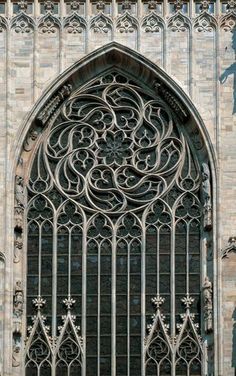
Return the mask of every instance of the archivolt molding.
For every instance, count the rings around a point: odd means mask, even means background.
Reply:
[[[57,17],[56,17],[49,12],[50,13],[48,13],[39,19],[38,24],[38,28],[40,33],[47,34],[53,34],[57,32],[61,27],[61,22],[59,18]]]
[[[203,11],[194,21],[194,22],[193,26],[196,31],[201,32],[210,32],[214,31],[217,27],[217,21],[215,17],[208,13],[209,12]]]
[[[165,26],[165,22],[163,18],[158,15],[155,11],[152,11],[146,16],[142,19],[141,26],[144,31],[148,33],[159,32],[163,30]]]
[[[111,19],[104,14],[105,13],[99,12],[99,14],[92,18],[90,22],[90,29],[94,31],[96,33],[108,33],[113,27],[113,23]]]
[[[116,27],[119,32],[122,33],[132,33],[138,29],[139,24],[137,19],[131,15],[130,14],[127,10],[124,14],[117,19]]]
[[[35,22],[33,18],[29,16],[24,12],[22,11],[11,20],[11,28],[17,33],[32,33],[35,28]]]
[[[236,21],[236,11],[234,10],[233,10],[228,13],[220,18],[220,28],[227,32],[227,31],[231,31],[231,32],[235,29]]]
[[[87,21],[76,12],[73,12],[70,16],[66,17],[63,22],[63,26],[65,29],[69,34],[80,34],[84,32],[87,26]]]
[[[169,28],[174,32],[183,32],[189,30],[191,27],[191,20],[180,11],[179,11],[176,13],[171,17],[170,18],[168,22],[168,28]]]

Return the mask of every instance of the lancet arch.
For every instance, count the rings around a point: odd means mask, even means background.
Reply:
[[[26,375],[45,376],[49,371],[53,375],[147,376],[152,375],[200,375],[214,369],[214,364],[207,361],[205,340],[213,335],[213,315],[212,284],[203,290],[204,278],[215,275],[213,260],[206,260],[206,242],[213,237],[215,165],[212,150],[206,130],[189,98],[164,72],[137,53],[115,43],[111,43],[91,54],[70,68],[54,82],[29,115],[15,151],[21,151],[21,159],[16,169],[15,214],[18,219],[14,231],[15,238],[23,244],[25,254],[18,255],[20,268],[28,270],[24,293],[29,298],[26,305],[27,313],[20,316],[22,328],[31,327],[25,350],[22,342],[25,337],[22,329],[20,354],[26,365]],[[160,359],[159,347],[169,349]],[[29,301],[33,300],[36,310],[35,314]],[[34,346],[41,341],[44,347]],[[48,359],[42,358],[44,351]],[[35,321],[30,325],[31,316]],[[191,343],[194,348],[191,354]]]

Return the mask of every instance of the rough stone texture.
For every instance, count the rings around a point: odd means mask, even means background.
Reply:
[[[13,276],[13,230],[14,182],[17,160],[13,158],[17,138],[21,135],[26,117],[49,84],[63,71],[88,53],[112,41],[118,42],[136,50],[161,67],[190,95],[206,126],[217,160],[217,182],[215,186],[216,195],[215,204],[217,208],[214,265],[215,270],[214,285],[220,301],[215,307],[215,318],[219,318],[215,336],[218,340],[219,359],[215,359],[215,375],[222,375],[234,376],[236,367],[235,360],[236,336],[235,332],[236,286],[236,256],[231,252],[221,265],[220,251],[227,243],[229,236],[235,235],[236,211],[236,151],[235,147],[236,129],[235,113],[236,109],[236,98],[235,35],[226,26],[227,22],[220,16],[214,17],[206,13],[203,21],[202,15],[178,20],[184,24],[180,27],[176,19],[171,19],[167,12],[163,18],[154,18],[154,24],[143,18],[142,3],[138,2],[138,17],[128,14],[118,15],[114,2],[113,18],[109,19],[99,16],[92,17],[89,12],[91,4],[87,1],[87,16],[81,20],[65,18],[65,6],[61,1],[64,11],[63,18],[55,17],[44,18],[40,21],[35,18],[24,19],[26,27],[21,24],[21,30],[16,29],[17,19],[12,23],[3,18],[0,23],[0,200],[0,249],[6,257],[5,266],[4,261],[0,260],[0,278],[2,291],[2,274],[5,267],[5,304],[4,308],[2,292],[0,298],[0,352],[7,351],[0,358],[3,376],[20,375],[20,368],[12,369],[12,331],[11,327],[12,297],[14,285],[13,280],[24,279],[20,268],[15,264]],[[235,23],[235,14],[231,16]],[[217,2],[218,10],[221,3]],[[36,13],[39,7],[37,2]],[[11,10],[10,0],[8,5]]]

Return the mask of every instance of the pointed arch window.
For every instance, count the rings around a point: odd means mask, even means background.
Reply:
[[[28,247],[27,296],[27,322],[29,333],[26,349],[25,367],[27,376],[67,375],[102,376],[126,376],[203,375],[203,348],[199,335],[201,331],[201,242],[203,230],[211,227],[211,197],[207,160],[199,162],[195,148],[184,127],[161,96],[139,82],[115,69],[91,81],[71,95],[64,103],[44,133],[33,162],[27,187],[28,193],[27,218]]]

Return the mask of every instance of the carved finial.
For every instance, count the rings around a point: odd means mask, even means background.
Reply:
[[[105,7],[105,3],[101,0],[99,1],[98,1],[96,6],[99,11],[104,11]]]
[[[158,310],[163,303],[164,303],[165,299],[166,298],[161,297],[158,293],[157,296],[151,299],[152,302],[156,307]]]
[[[185,298],[184,296],[181,300],[185,306],[186,310],[187,308],[188,310],[194,301],[194,298],[190,297],[188,293]]]
[[[75,0],[73,1],[71,1],[70,6],[72,11],[78,11],[79,9],[79,2]]]
[[[183,6],[183,0],[175,0],[174,4],[174,8],[176,12],[179,11],[181,11]]]
[[[28,11],[27,10],[28,3],[27,0],[19,0],[17,4],[20,11],[24,12]]]
[[[76,300],[74,299],[70,296],[67,297],[69,298],[64,299],[63,302],[67,308],[67,309],[69,312],[74,304],[75,304]]]
[[[209,7],[209,5],[210,1],[208,0],[202,0],[200,5],[200,9],[203,13],[203,11],[208,11]]]
[[[157,2],[154,0],[149,0],[148,5],[148,9],[151,10],[156,10],[157,6]]]
[[[122,3],[122,9],[125,10],[126,10],[126,11],[131,9],[131,2],[128,0],[124,0]]]
[[[44,8],[46,12],[46,13],[53,12],[54,8],[54,3],[50,0],[45,0],[44,3]]]
[[[46,300],[44,299],[40,296],[36,297],[38,298],[33,299],[33,301],[32,301],[34,306],[36,307],[38,311],[40,311],[42,307],[46,304]]]

